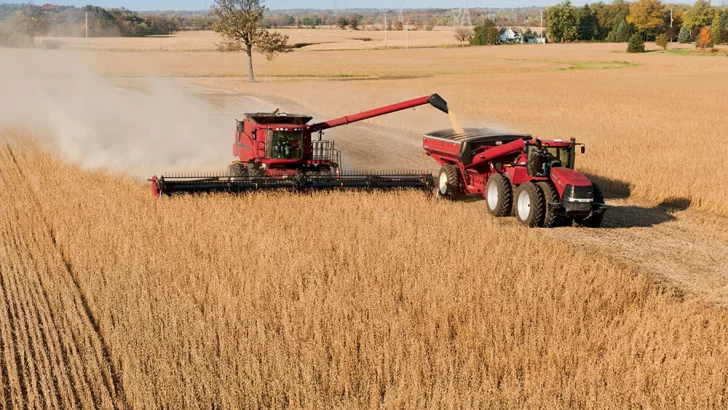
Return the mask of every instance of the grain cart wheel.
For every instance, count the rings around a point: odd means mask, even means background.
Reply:
[[[455,165],[447,165],[440,168],[438,179],[438,197],[453,199],[457,199],[461,196],[459,186],[459,168]]]
[[[488,211],[493,215],[497,217],[502,217],[510,215],[512,209],[513,193],[511,184],[508,178],[501,174],[495,174],[489,178],[486,185],[485,196]]]
[[[549,204],[556,203],[560,203],[560,199],[558,195],[558,192],[554,186],[549,182],[540,182],[537,184],[544,196],[545,204],[545,212],[544,220],[541,226],[546,228],[550,228],[563,225],[565,224],[564,218],[560,215],[559,215],[549,208]]]
[[[545,202],[543,194],[538,186],[530,182],[527,182],[520,185],[517,190],[515,195],[516,211],[516,217],[521,223],[529,227],[538,227],[543,223],[545,211]]]
[[[574,221],[578,227],[579,226],[590,228],[599,228],[603,220],[604,215],[603,213],[597,214],[592,213],[585,218],[581,219],[575,219]],[[599,186],[595,184],[592,184],[593,188],[593,203],[604,204],[605,202],[603,194]]]

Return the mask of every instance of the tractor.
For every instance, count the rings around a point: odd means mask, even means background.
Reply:
[[[442,165],[436,180],[438,198],[456,199],[469,195],[483,195],[489,212],[498,217],[515,215],[519,222],[529,227],[552,227],[575,224],[586,227],[597,227],[601,225],[606,208],[603,195],[598,185],[574,169],[576,148],[580,147],[581,154],[585,152],[585,147],[573,138],[568,141],[534,139],[531,135],[484,129],[465,128],[461,133],[450,130],[442,130],[423,135],[423,147],[426,154]]]

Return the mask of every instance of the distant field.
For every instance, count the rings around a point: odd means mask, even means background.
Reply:
[[[439,48],[378,50],[384,32],[287,30],[293,42],[318,43],[268,61],[255,55],[256,83],[248,84],[243,53],[213,53],[216,37],[210,32],[141,39],[91,39],[89,52],[81,50],[84,40],[68,39],[67,50],[0,50],[0,81],[0,186],[5,198],[0,207],[0,408],[191,408],[728,408],[728,196],[725,109],[728,105],[727,57],[695,57],[692,45],[670,45],[671,52],[625,54],[626,44],[562,44],[485,47],[438,47],[454,40],[448,31],[412,32],[410,41]],[[435,201],[418,192],[291,195],[284,194],[220,195],[153,199],[147,181],[117,171],[139,161],[165,164],[220,153],[220,168],[228,161],[234,119],[247,110],[276,108],[332,118],[436,92],[443,96],[465,125],[524,131],[542,139],[576,137],[588,150],[577,158],[577,167],[607,189],[609,207],[603,229],[526,229],[509,219],[490,218],[482,201]],[[394,169],[436,165],[421,155],[421,133],[449,126],[447,117],[427,106],[328,131],[361,164]]]

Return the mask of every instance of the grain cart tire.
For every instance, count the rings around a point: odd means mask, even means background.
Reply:
[[[597,214],[593,213],[585,218],[581,219],[575,219],[574,222],[578,226],[589,228],[599,228],[602,223],[604,215],[603,213]],[[600,188],[597,184],[592,184],[593,188],[593,202],[596,204],[604,204],[605,202],[603,194]]]
[[[439,198],[453,199],[457,199],[461,197],[459,186],[459,169],[457,165],[446,165],[440,168],[438,176],[437,193]]]
[[[527,182],[520,185],[517,189],[515,197],[516,217],[521,223],[529,227],[538,227],[543,223],[545,212],[545,202],[543,194],[538,186],[530,182]]]
[[[511,184],[508,178],[501,174],[495,174],[488,179],[485,191],[486,206],[491,214],[497,217],[501,217],[508,216],[512,211],[513,192]]]
[[[549,203],[559,203],[561,202],[556,189],[550,182],[540,182],[537,184],[544,196],[545,204],[544,220],[541,226],[547,228],[565,225],[565,221],[563,217],[559,215],[553,210],[549,208]]]

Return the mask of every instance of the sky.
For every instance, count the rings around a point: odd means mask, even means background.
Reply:
[[[201,10],[209,8],[213,0],[84,0],[80,1],[48,0],[35,0],[35,4],[49,3],[63,5],[83,6],[90,4],[107,8],[114,7],[125,7],[132,10]],[[401,7],[408,8],[458,8],[465,0],[336,0],[337,5],[339,9],[354,8],[382,8],[397,9]],[[302,8],[321,9],[333,9],[335,0],[266,0],[265,5],[271,9],[298,9]],[[470,7],[520,7],[536,5],[541,6],[550,6],[559,0],[467,0]],[[0,0],[0,3],[21,3],[27,0]],[[583,1],[572,1],[573,4],[579,4]]]

